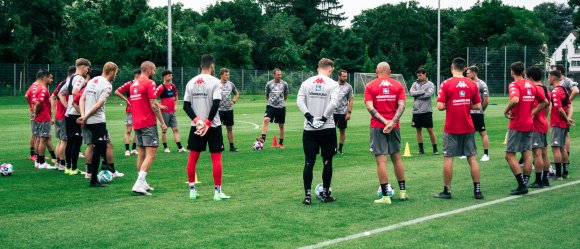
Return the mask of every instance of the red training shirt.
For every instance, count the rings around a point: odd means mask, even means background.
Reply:
[[[129,90],[130,96],[130,100],[133,111],[133,125],[134,129],[140,129],[156,125],[156,117],[151,107],[150,100],[158,98],[157,97],[156,85],[155,82],[145,77],[141,77],[132,83]]]
[[[37,86],[38,85],[33,82],[29,87],[25,94],[25,97],[27,97],[27,101],[29,105],[29,109],[32,114],[33,111],[34,97],[36,90]]]
[[[129,91],[130,87],[133,83],[133,81],[129,81],[124,84],[117,89],[118,92],[124,94],[128,99],[130,103],[130,96]],[[127,104],[125,109],[126,113],[131,113],[132,111],[132,106],[129,104]]]
[[[51,94],[55,96],[57,100],[56,107],[55,119],[58,120],[63,120],[65,119],[66,107],[63,105],[62,104],[58,96],[58,94],[60,90],[66,82],[64,81],[63,81],[59,83],[53,93]]]
[[[52,118],[52,116],[50,98],[49,90],[45,86],[41,85],[38,85],[35,92],[34,99],[34,104],[39,103],[41,103],[40,112],[36,115],[35,120],[37,122],[50,122]]]
[[[544,109],[536,114],[534,117],[533,122],[533,131],[546,134],[548,131],[548,125],[546,109]],[[551,101],[550,94],[549,90],[544,90],[543,85],[536,85],[537,91],[541,93],[549,101]],[[538,106],[540,102],[536,100],[533,106],[534,108]]]
[[[376,111],[387,120],[392,120],[398,108],[398,101],[406,101],[406,96],[405,91],[402,85],[398,81],[391,78],[377,78],[366,85],[364,93],[364,102],[372,101]],[[370,122],[370,126],[373,128],[384,128],[385,124],[380,121],[376,117],[372,116]],[[398,121],[394,127],[398,129],[400,126]]]
[[[452,77],[441,83],[437,101],[446,105],[446,118],[444,128],[444,132],[451,134],[467,134],[475,132],[473,123],[470,112],[473,104],[481,103],[481,97],[479,93],[477,84],[469,78],[463,77]]]
[[[175,97],[178,96],[177,88],[176,87],[173,83],[168,83],[170,84],[161,84],[161,85],[157,87],[157,91],[158,95],[161,99],[161,105],[165,106],[168,108],[166,109],[161,111],[165,113],[175,113],[176,111],[176,106]]]
[[[559,112],[559,109],[562,108],[566,113],[568,110],[568,106],[563,106],[562,100],[563,101],[566,97],[566,93],[564,92],[565,90],[561,87],[555,87],[552,91],[552,105],[550,117],[550,126],[553,127],[564,128],[562,129],[568,128],[568,125],[565,119],[562,118]]]
[[[509,123],[508,128],[514,130],[521,132],[533,132],[533,122],[532,111],[534,106],[534,102],[536,101],[540,102],[546,99],[543,93],[537,90],[536,86],[530,81],[523,79],[521,79],[513,82],[508,86],[510,99],[517,97],[519,98],[519,102],[512,108],[511,113],[513,117]]]

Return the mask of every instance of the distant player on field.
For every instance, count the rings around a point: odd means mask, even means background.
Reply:
[[[422,128],[426,128],[429,134],[434,154],[438,156],[437,142],[435,134],[433,131],[432,108],[432,96],[435,90],[435,87],[433,83],[427,79],[426,69],[420,68],[416,71],[417,81],[413,83],[410,90],[410,94],[414,99],[413,109],[412,126],[416,128],[416,137],[418,142],[419,150],[418,154],[423,155],[424,151],[422,133]]]
[[[89,172],[91,175],[89,187],[103,187],[107,185],[98,182],[97,175],[101,157],[106,157],[106,152],[109,141],[109,135],[106,126],[106,121],[105,104],[109,97],[112,91],[112,86],[111,82],[115,79],[118,71],[117,65],[111,61],[104,64],[102,75],[89,80],[84,92],[81,97],[80,103],[81,117],[76,121],[80,123],[86,123],[86,126],[90,131],[92,138],[93,150]]]
[[[534,161],[534,166],[536,178],[534,183],[528,186],[531,188],[541,188],[545,186],[549,186],[549,182],[548,177],[550,165],[550,160],[548,156],[547,145],[548,122],[547,118],[548,114],[548,108],[537,111],[541,106],[538,100],[534,101],[533,118],[532,145],[532,149]],[[540,68],[535,66],[533,66],[527,69],[526,74],[530,80],[534,83],[538,91],[545,96],[545,97],[549,103],[551,100],[551,95],[547,87],[542,84],[542,72]]]
[[[133,82],[139,78],[141,74],[141,69],[134,70],[134,79],[126,83],[121,86],[115,91],[115,95],[122,99],[126,102],[126,106],[125,110],[126,114],[125,125],[125,133],[124,137],[125,147],[125,156],[129,156],[132,154],[136,155],[138,153],[136,149],[136,136],[134,133],[133,137],[131,150],[129,149],[129,145],[131,134],[132,129],[133,131],[132,107],[129,98],[130,94],[129,89]]]
[[[52,74],[48,70],[40,69],[37,74],[37,85],[35,93],[34,91],[33,104],[33,114],[36,125],[35,133],[37,142],[37,148],[38,154],[36,160],[39,169],[56,169],[56,167],[49,165],[45,160],[45,152],[48,141],[51,136],[52,110],[50,100],[50,93],[48,90],[48,86],[52,84],[53,80]]]
[[[571,120],[574,112],[572,102],[579,93],[578,83],[569,78],[565,76],[565,72],[563,64],[558,64],[553,67],[553,70],[559,71],[562,75],[560,83],[561,87],[568,91],[569,96],[568,115],[569,120],[570,118]],[[569,157],[571,143],[570,136],[570,131],[568,127],[567,132],[565,149]],[[569,166],[569,161],[567,160],[564,162],[566,166],[564,171],[568,171],[567,167]]]
[[[514,80],[509,86],[510,101],[504,110],[504,116],[510,120],[508,128],[506,151],[506,159],[518,183],[518,187],[510,192],[511,195],[519,195],[528,193],[527,184],[529,180],[532,165],[531,160],[533,121],[533,115],[547,107],[548,103],[543,93],[537,90],[536,86],[530,81],[523,78],[524,70],[524,66],[522,62],[513,62],[510,67],[512,76]],[[522,176],[522,170],[516,158],[516,152],[521,152],[524,162],[524,170]],[[538,107],[534,108],[534,101],[540,102]]]
[[[173,135],[174,140],[178,148],[178,152],[186,152],[187,150],[183,148],[181,144],[180,139],[178,128],[178,124],[176,114],[176,107],[178,100],[178,93],[177,88],[172,82],[173,76],[171,70],[165,70],[162,74],[163,80],[163,84],[159,85],[157,89],[157,93],[161,101],[161,111],[164,121],[167,126],[171,128]],[[162,135],[162,140],[164,148],[164,153],[171,153],[167,145],[167,137],[165,131]]]
[[[38,154],[36,150],[37,149],[36,142],[36,124],[34,120],[35,118],[33,100],[36,89],[38,85],[38,81],[34,81],[29,87],[26,92],[24,96],[28,103],[29,107],[29,116],[31,129],[30,146],[30,160],[35,161],[35,166],[37,166],[36,159],[37,154]]]
[[[467,68],[467,77],[476,82],[480,96],[482,100],[481,105],[481,109],[477,110],[471,110],[471,116],[474,126],[475,130],[481,135],[484,150],[484,154],[480,160],[481,161],[489,161],[489,140],[485,125],[484,113],[489,103],[489,93],[487,85],[484,81],[478,78],[478,74],[479,70],[476,66],[472,66]]]
[[[333,202],[337,199],[332,197],[329,191],[331,184],[333,169],[332,161],[336,146],[336,134],[335,123],[333,119],[333,114],[337,106],[339,94],[338,83],[330,78],[334,67],[333,61],[329,59],[323,58],[318,62],[318,75],[311,77],[302,83],[297,96],[297,103],[298,107],[305,117],[304,128],[302,139],[305,161],[303,173],[303,182],[305,193],[303,204],[307,205],[311,205],[311,188],[313,176],[313,169],[316,159],[316,155],[320,153],[323,160],[323,171],[322,175],[323,185],[323,190],[320,195],[320,199],[323,203],[328,202]]]
[[[370,150],[375,156],[377,167],[377,172],[382,193],[382,198],[374,201],[375,203],[384,204],[391,204],[391,199],[388,195],[387,191],[389,180],[387,165],[387,153],[390,157],[400,190],[400,200],[407,200],[406,185],[404,170],[400,154],[400,147],[401,141],[399,121],[404,112],[406,99],[405,90],[401,83],[389,77],[391,72],[389,63],[382,62],[377,65],[376,72],[378,78],[368,83],[365,88],[364,97],[365,104],[371,116],[370,125]]]
[[[207,54],[201,57],[201,74],[191,79],[187,84],[184,97],[184,110],[192,121],[188,142],[188,148],[190,152],[187,164],[187,170],[190,193],[190,199],[194,200],[200,197],[195,186],[196,167],[201,152],[206,150],[208,145],[211,157],[214,182],[214,200],[217,201],[229,199],[231,197],[223,193],[221,188],[222,184],[222,151],[224,150],[220,116],[217,115],[220,102],[222,98],[220,80],[211,75],[215,68],[214,57]]]
[[[64,171],[66,167],[66,156],[65,151],[68,138],[66,134],[66,125],[65,116],[66,108],[59,99],[58,94],[60,90],[69,80],[71,76],[75,73],[76,69],[73,65],[68,70],[67,78],[63,81],[58,84],[52,94],[51,99],[56,106],[55,121],[55,135],[57,139],[59,139],[56,150],[57,160],[56,165],[59,171]]]
[[[574,120],[570,119],[570,95],[568,91],[560,85],[561,83],[561,75],[559,71],[554,70],[549,72],[549,80],[553,88],[551,96],[552,98],[552,105],[550,117],[550,143],[552,150],[556,173],[556,180],[562,180],[567,177],[568,171],[568,153],[565,148],[566,134],[567,136],[569,126],[575,125]],[[562,172],[562,166],[564,167]]]
[[[230,148],[230,152],[237,152],[238,150],[234,145],[233,129],[234,123],[234,115],[233,106],[237,101],[239,97],[239,92],[234,84],[229,80],[230,76],[229,70],[226,68],[221,68],[220,71],[220,82],[221,92],[222,98],[218,109],[220,118],[222,124],[226,126],[227,136],[229,143]]]
[[[76,70],[67,83],[60,90],[58,95],[62,104],[67,106],[67,109],[65,113],[65,117],[67,136],[68,139],[65,152],[66,156],[66,165],[65,174],[74,175],[81,174],[77,167],[80,149],[82,144],[82,137],[81,126],[75,122],[80,116],[80,112],[73,107],[73,100],[79,93],[81,89],[85,86],[86,82],[84,78],[89,71],[89,68],[91,64],[89,60],[82,58],[76,59],[75,66]]]
[[[481,191],[480,184],[480,172],[476,157],[476,146],[474,134],[475,130],[470,114],[470,110],[477,110],[481,109],[481,98],[479,94],[477,84],[468,78],[463,76],[466,63],[464,59],[459,57],[454,59],[451,66],[451,70],[453,77],[442,82],[438,95],[437,101],[438,103],[437,107],[440,112],[446,110],[446,116],[444,128],[444,153],[444,166],[443,170],[444,178],[444,191],[434,196],[436,198],[451,199],[451,184],[453,172],[453,157],[466,156],[468,161],[473,182],[474,199],[483,199],[484,197]]]
[[[348,74],[347,70],[340,70],[338,73],[338,80],[339,98],[338,105],[335,110],[333,117],[340,134],[339,139],[338,149],[336,150],[336,154],[341,155],[343,154],[343,147],[345,142],[347,123],[350,120],[354,101],[353,94],[353,89],[351,85],[347,82]]]
[[[274,78],[273,80],[267,83],[265,88],[267,104],[266,109],[264,116],[264,120],[262,128],[262,133],[261,138],[258,138],[259,141],[263,143],[265,142],[268,129],[268,124],[271,122],[278,123],[280,131],[279,142],[279,148],[284,149],[283,141],[285,134],[285,128],[284,128],[286,113],[285,102],[287,99],[289,91],[288,84],[281,79],[282,75],[282,71],[277,68],[273,70]]]
[[[144,195],[151,195],[150,191],[153,190],[147,182],[146,177],[155,159],[157,150],[159,145],[159,139],[156,118],[161,124],[162,132],[166,132],[167,128],[162,117],[159,103],[156,101],[157,97],[156,85],[154,81],[150,79],[154,76],[156,68],[154,64],[149,61],[145,61],[140,65],[141,75],[139,79],[135,80],[128,90],[130,94],[130,101],[132,108],[133,124],[137,138],[138,153],[137,164],[138,177],[132,188],[133,192]]]

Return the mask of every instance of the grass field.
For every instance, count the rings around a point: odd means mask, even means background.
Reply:
[[[472,184],[466,161],[455,159],[452,201],[431,198],[442,189],[442,156],[426,155],[418,156],[414,129],[410,127],[412,101],[408,101],[407,110],[401,122],[402,143],[409,142],[414,157],[403,158],[410,200],[403,202],[395,199],[390,207],[374,204],[378,183],[373,156],[369,154],[368,116],[360,96],[357,97],[343,155],[335,158],[332,188],[338,202],[325,204],[315,201],[312,206],[301,205],[303,159],[301,137],[303,119],[292,98],[288,103],[285,150],[269,148],[272,137],[277,131],[277,126],[270,126],[265,151],[253,152],[250,145],[261,132],[251,123],[260,124],[265,106],[263,96],[243,96],[235,107],[236,122],[235,133],[236,145],[242,150],[237,153],[223,152],[223,191],[232,197],[230,201],[214,202],[210,155],[203,152],[198,167],[200,199],[192,202],[188,198],[187,176],[185,170],[187,155],[174,152],[167,154],[160,151],[147,180],[155,189],[151,197],[136,196],[130,191],[136,177],[134,157],[123,156],[124,107],[115,97],[107,105],[107,124],[115,149],[115,165],[126,177],[117,179],[105,189],[90,189],[83,176],[68,176],[56,171],[34,169],[32,161],[28,160],[29,123],[27,119],[27,106],[23,98],[0,97],[3,137],[0,152],[0,161],[13,163],[16,172],[10,177],[0,177],[0,248],[295,248],[431,215],[504,198],[516,184],[504,158],[504,137],[508,121],[501,114],[507,98],[492,98],[486,114],[486,122],[490,138],[490,162],[480,163],[482,190],[486,199],[479,201],[472,198]],[[433,220],[365,238],[334,245],[339,248],[576,248],[580,245],[579,184]],[[551,181],[553,185],[578,180],[579,145],[578,128],[572,129],[571,176],[564,182]],[[179,105],[178,115],[182,143],[186,143],[189,130],[187,118]],[[436,112],[433,117],[441,149],[444,112]],[[317,158],[314,185],[321,181],[321,159]],[[424,132],[426,152],[430,152],[429,136]],[[480,139],[477,135],[479,158],[482,151]],[[172,151],[176,151],[175,143],[168,137]],[[396,182],[389,162],[391,181]]]

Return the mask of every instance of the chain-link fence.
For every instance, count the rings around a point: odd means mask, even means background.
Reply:
[[[53,75],[54,81],[52,87],[56,86],[59,82],[65,79],[67,75],[67,65],[42,64],[0,64],[0,96],[18,96],[23,95],[31,83],[35,81],[36,73],[41,68],[49,70]],[[238,89],[243,94],[263,94],[266,83],[274,78],[271,70],[258,70],[230,69],[230,81],[234,83]],[[186,85],[189,80],[200,73],[201,69],[194,67],[174,67],[172,71],[173,73],[173,83],[177,86],[180,96],[183,96],[184,90]],[[316,71],[283,71],[282,79],[288,83],[291,93],[295,94],[298,92],[300,85],[303,81],[316,74]],[[120,70],[113,84],[114,88],[121,86],[124,83],[133,79],[133,72],[136,68],[121,66]],[[158,68],[154,79],[159,85],[162,81],[161,74],[164,68]],[[354,72],[348,74],[348,82],[353,84],[354,80]],[[91,68],[102,70],[102,66],[92,64]],[[219,68],[217,68],[213,75],[219,78]],[[332,78],[337,80],[337,72],[334,72]]]
[[[479,69],[478,77],[487,83],[490,94],[506,96],[508,84],[514,80],[511,77],[510,65],[514,62],[519,61],[523,62],[526,67],[534,66],[538,66],[544,71],[546,76],[549,69],[549,56],[544,47],[519,46],[505,47],[468,47],[466,53],[466,58],[468,65],[476,65]]]

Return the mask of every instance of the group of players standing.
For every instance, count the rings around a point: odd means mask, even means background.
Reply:
[[[52,83],[52,73],[41,69],[26,95],[30,103],[33,137],[31,151],[37,168],[59,169],[70,175],[82,174],[77,165],[81,143],[87,144],[86,159],[90,187],[104,187],[96,178],[101,158],[105,158],[102,167],[111,171],[116,178],[124,176],[114,168],[112,147],[106,125],[105,104],[112,91],[112,83],[118,72],[118,66],[108,61],[101,72],[95,70],[89,75],[90,62],[82,57],[70,68],[68,77],[49,95],[47,86]],[[536,67],[525,69],[521,61],[511,64],[512,82],[509,87],[510,99],[504,114],[510,121],[507,137],[506,158],[518,182],[518,187],[510,194],[525,194],[531,170],[531,153],[532,149],[537,181],[529,187],[537,188],[549,185],[547,177],[550,163],[547,153],[547,108],[552,101],[550,138],[558,180],[568,175],[568,151],[565,146],[569,144],[568,127],[575,124],[571,117],[571,101],[578,92],[577,87],[561,74],[562,68],[557,67],[549,73],[549,82],[555,87],[551,94],[541,82],[542,71]],[[311,77],[302,83],[298,92],[297,104],[305,119],[302,139],[305,158],[303,177],[305,196],[303,204],[311,205],[312,172],[318,153],[323,159],[323,188],[319,196],[322,202],[332,202],[336,200],[330,193],[333,155],[342,153],[347,125],[353,106],[353,88],[346,82],[347,72],[340,70],[338,83],[330,78],[334,68],[333,60],[322,58],[318,64],[318,75]],[[209,147],[212,163],[214,182],[214,200],[230,199],[221,191],[222,179],[222,153],[224,149],[221,125],[226,125],[230,151],[237,152],[233,139],[234,117],[232,107],[240,96],[235,85],[229,81],[229,69],[220,69],[220,80],[211,75],[215,71],[214,57],[204,54],[201,58],[201,74],[190,80],[185,89],[183,109],[192,122],[187,147],[189,151],[187,170],[191,199],[200,198],[195,185],[197,162],[202,151]],[[169,153],[165,133],[170,126],[179,152],[188,152],[180,143],[176,117],[177,87],[171,82],[172,72],[167,70],[162,73],[164,83],[157,87],[152,79],[157,69],[152,62],[146,61],[134,74],[134,79],[118,88],[114,93],[127,103],[126,113],[125,155],[137,154],[137,179],[131,191],[144,195],[151,195],[152,189],[146,179],[159,147],[157,121],[161,124],[164,151]],[[488,103],[487,85],[477,77],[478,69],[474,66],[466,69],[465,60],[456,57],[451,64],[452,77],[442,83],[437,96],[437,110],[446,111],[444,131],[444,190],[434,197],[450,199],[453,157],[465,157],[469,163],[474,184],[474,197],[482,200],[474,132],[479,131],[483,139],[484,155],[480,161],[489,161],[488,142],[483,115]],[[388,192],[389,181],[386,155],[390,156],[398,183],[400,200],[408,199],[404,169],[401,159],[399,121],[405,110],[406,93],[403,84],[389,77],[391,71],[388,63],[380,62],[376,69],[377,78],[366,85],[364,93],[365,105],[370,114],[370,150],[375,156],[382,197],[375,203],[391,204]],[[435,88],[427,79],[425,70],[419,68],[417,72],[418,80],[411,86],[410,93],[414,100],[412,126],[416,128],[420,154],[424,154],[422,139],[422,127],[429,131],[434,154],[438,154],[432,119],[431,97]],[[285,102],[289,91],[287,83],[281,80],[281,70],[274,69],[274,79],[266,85],[267,104],[261,136],[257,140],[265,142],[269,122],[278,122],[280,130],[279,148],[284,149]],[[45,162],[44,149],[49,145],[52,107],[50,98],[56,107],[55,123],[58,140],[55,168]],[[522,152],[523,172],[515,157],[516,152]],[[131,129],[135,130],[133,148],[129,149]],[[341,131],[337,147],[336,127]]]

